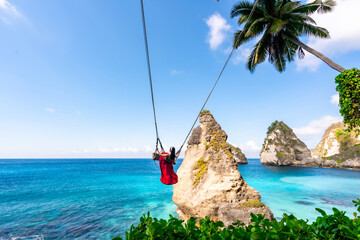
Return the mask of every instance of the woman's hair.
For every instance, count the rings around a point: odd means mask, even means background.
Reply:
[[[172,147],[170,149],[170,159],[175,160],[175,149],[176,148]]]

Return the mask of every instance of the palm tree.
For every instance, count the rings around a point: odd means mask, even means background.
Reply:
[[[247,61],[247,68],[252,72],[255,70],[256,66],[267,58],[276,68],[280,72],[284,71],[286,66],[287,61],[293,61],[296,53],[298,53],[299,58],[304,58],[304,53],[303,49],[313,54],[322,60],[334,69],[340,72],[346,70],[324,55],[300,41],[299,37],[303,35],[312,36],[323,38],[329,38],[329,32],[324,28],[316,26],[316,22],[309,16],[316,11],[322,13],[331,11],[336,4],[333,0],[315,0],[313,3],[303,4],[289,0],[259,0],[253,12],[252,11],[254,4],[243,0],[233,6],[231,13],[231,18],[239,17],[238,24],[241,25],[247,22],[242,30],[238,30],[234,35],[233,47],[237,48],[242,44],[260,35],[261,37],[255,45]]]

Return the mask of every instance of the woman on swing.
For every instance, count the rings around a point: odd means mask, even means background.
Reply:
[[[179,155],[180,154],[175,154],[175,148],[171,147],[169,151],[171,153],[163,152],[159,152],[158,148],[156,148],[156,152],[159,153],[159,163],[161,171],[161,178],[160,180],[163,184],[170,185],[176,184],[178,181],[178,177],[176,173],[174,171],[173,167],[176,163],[176,159]]]

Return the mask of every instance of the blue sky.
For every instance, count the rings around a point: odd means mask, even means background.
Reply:
[[[149,157],[155,142],[150,93],[146,67],[139,1],[79,1],[61,0],[46,1],[34,0],[0,0],[0,158],[69,157]],[[145,0],[148,36],[160,135],[165,145],[178,147],[184,138],[218,74],[229,52],[233,32],[237,29],[236,20],[229,17],[230,10],[235,1],[218,1],[213,0],[185,1]],[[306,59],[288,64],[286,72],[280,74],[268,63],[260,65],[252,75],[244,67],[245,56],[251,48],[251,43],[242,47],[236,52],[206,107],[210,110],[229,136],[229,142],[241,147],[248,157],[257,157],[268,126],[275,120],[282,120],[292,128],[311,149],[319,142],[324,131],[331,123],[340,120],[339,109],[337,105],[334,78],[338,73],[307,54]],[[338,6],[333,13],[314,17],[319,25],[329,29],[332,39],[322,40],[304,38],[303,41],[315,47],[346,68],[360,67],[360,18],[356,11],[360,6],[359,0],[338,0]]]

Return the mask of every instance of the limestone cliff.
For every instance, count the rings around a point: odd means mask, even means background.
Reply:
[[[307,147],[294,133],[286,124],[281,121],[274,121],[268,129],[266,138],[264,142],[263,147],[260,153],[260,159],[262,164],[267,165],[276,165],[278,166],[293,165],[294,162],[301,161],[305,159],[311,158],[311,152]]]
[[[269,208],[261,202],[261,197],[258,191],[248,185],[242,177],[239,171],[234,155],[236,152],[226,141],[228,136],[221,128],[210,113],[206,111],[201,114],[200,119],[200,126],[194,129],[192,134],[188,142],[188,146],[182,164],[177,172],[180,181],[174,185],[173,194],[173,201],[178,207],[177,212],[181,218],[194,217],[203,217],[208,216],[213,219],[223,221],[226,226],[231,224],[239,220],[249,225],[250,220],[250,213],[263,213],[268,219],[273,219],[273,215]]]
[[[337,168],[347,168],[360,169],[360,144],[351,147],[338,154],[333,155],[328,157],[316,158],[307,159],[300,162],[296,162],[295,161],[294,166],[312,166],[316,167]]]
[[[347,127],[343,123],[339,122],[331,125],[325,132],[320,143],[316,147],[313,152],[313,156],[317,158],[328,157],[341,153],[345,151],[355,145],[360,143],[360,135],[357,139],[355,132],[347,132],[346,129]]]
[[[310,151],[303,142],[299,140],[290,128],[282,122],[275,121],[268,129],[267,136],[260,154],[260,159],[263,164],[268,165],[285,166],[283,165],[300,166],[327,167],[332,168],[360,168],[360,138],[356,138],[355,133],[345,131],[346,127],[341,123],[332,124],[326,131],[321,141],[316,148],[311,156]]]
[[[230,144],[229,143],[230,147],[230,151],[233,155],[234,158],[237,163],[237,164],[241,165],[239,164],[248,164],[247,158],[246,157],[239,147],[234,146]]]

